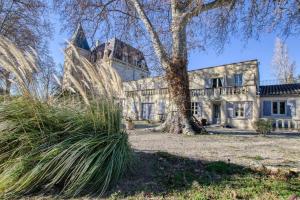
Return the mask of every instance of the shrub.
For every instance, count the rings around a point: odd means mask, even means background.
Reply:
[[[6,191],[5,197],[7,198],[13,195],[22,195],[42,190],[47,191],[59,190],[65,196],[74,196],[84,194],[103,194],[112,184],[116,182],[129,165],[131,153],[127,138],[127,134],[121,130],[120,115],[120,111],[108,102],[92,106],[91,109],[77,109],[69,107],[52,106],[45,103],[37,102],[23,98],[19,98],[0,105],[0,122],[1,126],[0,137],[0,193]]]
[[[267,119],[269,120],[260,119],[256,121],[255,124],[255,128],[257,133],[264,135],[269,134],[272,130],[272,128],[273,120]]]

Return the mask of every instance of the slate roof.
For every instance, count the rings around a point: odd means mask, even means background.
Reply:
[[[90,51],[90,49],[87,39],[86,39],[84,31],[81,25],[82,24],[78,24],[78,26],[73,36],[72,37],[71,42],[76,46],[83,49]]]
[[[266,96],[283,95],[300,95],[300,83],[295,83],[293,84],[286,84],[274,85],[260,86],[259,89],[259,95],[262,96]]]
[[[122,41],[116,38],[112,38],[112,39],[105,43],[100,44],[93,49],[92,53],[97,61],[97,59],[102,59],[106,47],[109,51],[110,49],[109,56],[112,52],[112,57],[119,60],[122,60],[123,54],[126,53],[128,58],[127,62],[133,65],[135,65],[133,58],[136,57],[137,61],[140,65],[143,61],[145,63],[144,70],[149,71],[145,58],[142,52],[141,51]]]

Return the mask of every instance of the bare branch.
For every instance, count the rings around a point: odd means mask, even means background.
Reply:
[[[135,7],[136,11],[140,17],[140,18],[143,22],[145,26],[145,27],[150,35],[151,39],[153,43],[154,49],[160,61],[162,62],[163,66],[167,66],[169,62],[169,58],[160,40],[158,35],[153,26],[151,22],[147,16],[140,3],[138,0],[129,0],[133,5]]]
[[[195,1],[190,1],[189,4],[190,7],[193,2],[195,5],[192,9],[184,14],[182,18],[182,23],[186,24],[189,20],[203,12],[211,10],[218,8],[227,6],[231,6],[232,7],[236,1],[237,0],[215,0],[211,2],[205,4],[204,5],[202,0],[197,0]]]

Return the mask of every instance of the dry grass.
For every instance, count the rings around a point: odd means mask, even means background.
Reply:
[[[0,37],[0,66],[5,70],[13,74],[14,76],[14,80],[9,80],[17,86],[17,91],[24,95],[29,96],[38,96],[35,90],[31,90],[37,87],[33,85],[35,84],[33,77],[33,74],[39,70],[37,66],[37,61],[35,52],[32,48],[32,52],[24,52],[17,48],[14,44],[4,37]]]
[[[67,64],[64,68],[74,73],[69,73],[66,80],[68,87],[66,89],[81,96],[84,101],[87,105],[90,105],[90,101],[101,98],[110,99],[122,98],[124,96],[121,78],[120,77],[117,72],[110,64],[110,63],[106,56],[101,63],[92,63],[79,53],[76,47],[74,47],[70,42],[69,46],[72,52],[65,59]],[[38,72],[39,68],[37,62],[38,58],[35,51],[32,48],[31,52],[21,50],[6,38],[0,36],[0,65],[5,71],[9,72],[14,76],[10,80],[17,89],[14,93],[36,98],[41,99],[41,90],[37,82],[34,77],[34,74]],[[74,74],[79,74],[83,77],[78,77]],[[56,77],[56,79],[61,86],[62,84]]]
[[[115,69],[111,67],[110,62],[105,55],[101,63],[92,63],[79,53],[77,49],[71,44],[70,44],[71,53],[66,56],[66,60],[67,66],[65,66],[68,74],[66,82],[69,83],[68,87],[65,89],[69,89],[72,91],[77,91],[82,97],[87,105],[90,105],[89,98],[96,99],[100,96],[104,97],[108,99],[118,98],[122,98],[124,96],[121,78],[120,77]],[[82,74],[82,79],[78,80],[77,74]]]
[[[10,98],[0,102],[0,198],[9,198],[14,199],[37,192],[59,193],[60,197],[71,197],[84,194],[91,195],[102,195],[110,187],[114,185],[127,168],[130,162],[131,152],[126,132],[122,131],[121,120],[121,109],[113,103],[114,97],[119,97],[122,93],[121,80],[116,71],[105,61],[95,66],[78,54],[77,50],[72,46],[73,59],[69,58],[67,67],[76,72],[83,75],[82,80],[70,74],[69,78],[70,84],[69,88],[75,93],[69,96],[63,94],[50,98],[52,100],[44,103],[38,83],[34,76],[38,69],[36,56],[31,52],[24,52],[20,50],[11,42],[4,38],[0,38],[0,66],[12,74],[14,86],[17,90]]]

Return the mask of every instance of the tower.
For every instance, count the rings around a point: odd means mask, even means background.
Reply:
[[[69,79],[70,75],[71,75],[78,80],[83,80],[83,75],[78,72],[76,72],[70,68],[69,60],[72,59],[72,63],[73,62],[77,63],[73,55],[72,46],[76,48],[78,53],[88,59],[92,63],[101,62],[105,54],[109,60],[110,66],[116,70],[123,81],[129,81],[136,80],[148,77],[150,75],[143,53],[139,50],[124,42],[116,38],[113,38],[104,43],[97,42],[95,46],[91,49],[86,38],[84,31],[80,23],[79,24],[70,41],[70,44],[66,46],[65,53],[64,73],[63,82],[63,89],[68,88],[70,83]]]
[[[70,85],[69,77],[71,75],[77,79],[80,79],[81,75],[81,74],[75,72],[70,68],[69,59],[73,59],[71,60],[76,63],[75,57],[74,59],[72,48],[71,46],[75,47],[78,53],[88,59],[90,58],[91,53],[90,48],[83,29],[81,24],[79,23],[71,39],[64,52],[65,56],[64,67],[63,84],[62,86],[63,90],[67,89]]]

